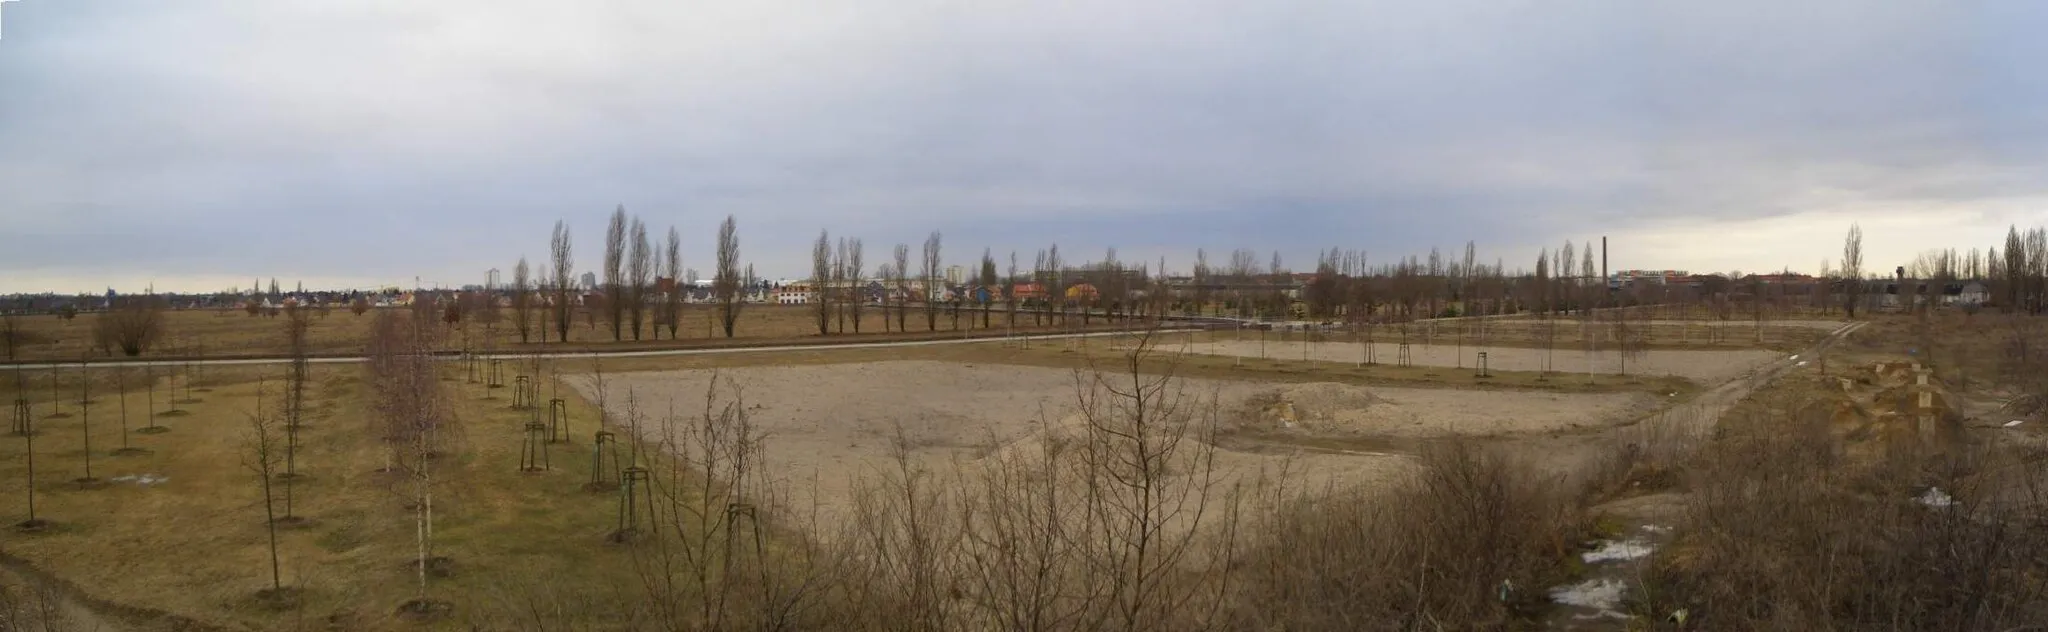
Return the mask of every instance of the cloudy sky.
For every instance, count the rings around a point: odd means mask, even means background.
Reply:
[[[942,230],[949,261],[1059,245],[1073,260],[1106,250],[1187,270],[1195,249],[1280,251],[1290,266],[1307,268],[1319,248],[1365,249],[1375,262],[1476,240],[1483,258],[1528,266],[1541,248],[1609,236],[1613,268],[1812,269],[1838,254],[1849,223],[1864,225],[1868,259],[1885,268],[1927,246],[1996,246],[2008,224],[2048,224],[2048,3],[1979,1],[1428,2],[1153,0],[1068,2],[989,0],[740,1],[308,0],[21,0],[0,3],[0,291],[221,288],[258,278],[341,285],[481,282],[484,270],[544,256],[553,221],[571,222],[582,270],[597,262],[605,217],[615,205],[684,234],[686,265],[708,270],[716,222],[737,215],[745,256],[769,276],[803,275],[816,231],[863,237],[871,253]]]

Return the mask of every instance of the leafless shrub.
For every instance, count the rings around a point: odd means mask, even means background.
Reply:
[[[2048,566],[2048,535],[2039,531],[2047,495],[2038,467],[2026,466],[2027,459],[1977,446],[1945,452],[1896,450],[1883,459],[1853,458],[1843,441],[1829,431],[1825,411],[1811,410],[1772,421],[1772,432],[1735,437],[1716,445],[1687,479],[1692,500],[1677,542],[1651,567],[1649,597],[1642,608],[1652,614],[1684,609],[1695,623],[1710,629],[2019,630],[2048,620],[2048,593],[2038,573]]]
[[[163,301],[157,296],[121,296],[105,311],[100,313],[95,322],[94,334],[97,341],[104,347],[120,349],[123,354],[132,357],[140,355],[162,338],[164,331]]]
[[[0,630],[28,632],[60,632],[73,629],[74,622],[67,616],[61,591],[58,587],[46,582],[32,580],[22,584],[14,585],[0,583]]]
[[[1561,486],[1508,457],[1459,442],[1425,448],[1413,475],[1385,490],[1331,490],[1316,494],[1278,494],[1257,522],[1229,614],[1231,627],[1244,629],[1333,630],[1432,630],[1481,629],[1525,626],[1546,604],[1542,588],[1561,580],[1564,564],[1584,530],[1583,517]]]
[[[702,410],[686,418],[672,410],[651,430],[653,436],[634,439],[669,456],[640,462],[649,469],[653,511],[649,532],[633,539],[634,563],[644,591],[644,617],[667,629],[810,629],[829,625],[814,611],[832,567],[822,548],[795,523],[803,514],[790,502],[786,489],[773,483],[761,463],[761,432],[753,426],[742,389],[737,384],[714,375],[705,391]]]
[[[836,542],[842,563],[830,604],[851,629],[992,629],[1187,630],[1221,626],[1219,615],[1237,556],[1241,521],[1239,484],[1214,461],[1215,401],[1190,393],[1172,372],[1145,366],[1152,361],[1152,336],[1140,333],[1138,342],[1116,360],[1075,374],[1076,413],[1017,445],[991,447],[987,457],[946,470],[931,467],[910,456],[910,438],[898,434],[892,465],[857,485],[852,516]]]

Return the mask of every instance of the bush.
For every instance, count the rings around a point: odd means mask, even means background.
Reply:
[[[1825,416],[1816,412],[1788,418],[1770,432],[1732,439],[1709,450],[1687,479],[1693,498],[1675,544],[1651,566],[1645,615],[1684,609],[1701,629],[1983,630],[2026,629],[2048,619],[2048,592],[2041,571],[2048,568],[2048,535],[2039,528],[2044,518],[2039,471],[2022,465],[2027,459],[1982,448],[1962,448],[1948,455],[1896,448],[1876,458],[1857,459],[1829,430]]]
[[[1255,525],[1256,538],[1240,571],[1238,599],[1232,604],[1230,629],[1341,630],[1380,628],[1464,629],[1527,625],[1549,605],[1542,588],[1563,582],[1589,524],[1568,494],[1527,465],[1462,443],[1424,448],[1417,473],[1384,492],[1345,490],[1318,497],[1298,496],[1268,512],[1268,524]]]
[[[126,356],[138,356],[162,337],[164,320],[162,300],[152,296],[132,296],[119,298],[108,309],[98,315],[94,329],[95,341],[105,350],[117,348]]]

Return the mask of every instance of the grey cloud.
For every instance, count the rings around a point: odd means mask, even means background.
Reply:
[[[9,4],[0,64],[0,232],[33,238],[0,254],[0,267],[51,275],[49,265],[97,249],[109,258],[174,274],[240,276],[288,266],[320,277],[453,278],[545,249],[545,230],[558,217],[575,223],[583,254],[594,254],[604,211],[621,202],[656,225],[678,224],[701,253],[718,218],[738,213],[750,254],[769,274],[800,274],[804,244],[822,226],[884,245],[944,229],[955,252],[1033,250],[1056,240],[1089,257],[1112,244],[1172,255],[1182,267],[1195,247],[1281,250],[1300,264],[1316,249],[1344,245],[1392,255],[1474,240],[1513,259],[1536,247],[1673,218],[1777,216],[1826,205],[2043,197],[2048,85],[2026,66],[2048,53],[2035,34],[2048,17],[2025,3],[1278,2],[973,3],[897,1],[832,7],[800,2],[666,3],[408,2],[26,0]]]

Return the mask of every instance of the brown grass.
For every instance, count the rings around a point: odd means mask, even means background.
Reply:
[[[36,445],[39,512],[58,526],[44,535],[9,535],[3,550],[73,582],[87,597],[184,617],[210,625],[272,629],[333,624],[349,629],[381,629],[393,625],[392,610],[411,596],[413,525],[399,495],[380,472],[385,448],[373,436],[356,366],[314,368],[310,415],[299,460],[306,476],[293,482],[296,511],[306,522],[281,531],[286,584],[304,589],[297,607],[278,611],[257,597],[269,585],[260,490],[243,464],[244,411],[255,407],[256,369],[218,369],[214,388],[184,416],[161,421],[171,432],[131,438],[151,454],[111,458],[119,423],[104,402],[94,408],[96,474],[113,482],[105,489],[81,490],[67,482],[81,467],[76,418],[40,422]],[[613,519],[615,498],[585,492],[595,414],[569,393],[576,441],[551,447],[552,472],[517,473],[518,425],[525,414],[507,409],[508,393],[484,400],[482,389],[456,382],[454,388],[469,450],[450,460],[449,486],[437,493],[436,552],[453,560],[454,574],[434,581],[435,593],[470,610],[455,612],[452,621],[468,621],[492,603],[539,586],[591,606],[589,621],[623,620],[631,611],[606,611],[633,577],[621,554],[602,540]],[[18,483],[24,477],[21,442],[10,438],[0,450],[0,479]],[[25,495],[17,483],[0,490],[0,506],[17,513]],[[147,487],[117,478],[143,473],[166,477],[168,482]],[[139,416],[141,393],[130,391],[131,416]],[[268,375],[273,407],[280,377]]]
[[[1580,544],[1593,528],[1582,507],[1559,482],[1535,475],[1532,467],[1501,454],[1458,442],[1425,447],[1412,477],[1386,490],[1321,490],[1298,496],[1280,496],[1277,505],[1261,508],[1239,582],[1240,588],[1227,627],[1234,629],[1341,630],[1453,630],[1536,628],[1549,606],[1543,588],[1569,580]]]
[[[1943,454],[1895,454],[1889,459],[1859,459],[1829,430],[1826,415],[1802,414],[1780,419],[1777,432],[1732,438],[1710,450],[1686,477],[1690,501],[1677,543],[1651,567],[1649,592],[1638,611],[1653,617],[1685,608],[1697,629],[2011,630],[2048,621],[2048,592],[2041,571],[2048,566],[2048,535],[2039,531],[2048,490],[2031,458],[1982,447]],[[1955,504],[1931,507],[1914,499],[1937,488]]]
[[[1936,402],[2012,393],[2011,358],[1992,352],[2009,340],[1986,316],[1937,312],[1924,321],[1913,315],[1879,315],[1844,348],[1830,353],[1828,377],[1812,365],[1751,396],[1722,419],[1717,434],[1678,472],[1685,510],[1674,542],[1644,569],[1635,612],[1658,629],[1676,629],[1668,615],[1684,610],[1691,630],[2036,630],[2048,615],[2048,531],[2048,478],[2039,467],[2044,457],[2026,429],[1971,431],[1958,424],[1958,412],[1945,406],[1935,412],[1936,431],[1916,429],[1917,410],[1903,406],[1898,387],[1907,379],[1891,369],[1915,357],[1935,371]]]

